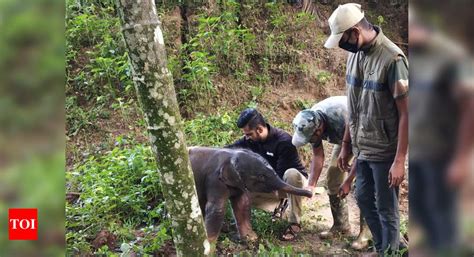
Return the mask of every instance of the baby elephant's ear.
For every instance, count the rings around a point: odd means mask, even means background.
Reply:
[[[237,155],[234,155],[226,161],[219,171],[219,179],[224,182],[227,186],[232,187],[238,188],[242,190],[245,190],[245,186],[243,181],[242,181],[241,177],[237,168],[237,164],[239,160]]]

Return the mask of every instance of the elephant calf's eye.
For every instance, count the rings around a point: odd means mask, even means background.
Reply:
[[[258,176],[259,180],[265,181],[266,177],[264,175],[260,175]]]

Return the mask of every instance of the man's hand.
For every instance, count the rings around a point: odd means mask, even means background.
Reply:
[[[405,162],[400,160],[395,160],[392,165],[389,172],[388,182],[390,188],[394,187],[398,187],[402,182],[404,178],[405,166]]]
[[[348,145],[343,143],[341,147],[341,150],[337,160],[337,165],[339,169],[349,172],[350,168],[349,164],[350,154],[350,150]]]
[[[461,186],[466,179],[468,175],[470,170],[472,170],[472,165],[471,165],[469,156],[465,156],[467,157],[457,158],[453,159],[448,167],[447,174],[447,179],[448,183],[452,188]]]
[[[345,180],[343,184],[340,186],[338,196],[342,199],[344,199],[349,193],[351,189],[351,181]]]
[[[308,185],[304,187],[304,189],[310,191],[312,195],[311,195],[310,199],[314,196],[314,192],[315,186],[312,186]]]

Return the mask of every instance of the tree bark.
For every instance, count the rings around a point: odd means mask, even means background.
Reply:
[[[314,2],[314,0],[301,0],[302,2],[302,10],[307,13],[312,15],[315,16],[318,24],[318,27],[323,28],[327,28],[328,26],[327,22],[324,17],[319,10]]]
[[[133,79],[139,101],[147,123],[150,142],[158,164],[158,171],[167,208],[172,220],[173,237],[178,256],[201,256],[209,254],[210,248],[203,223],[202,214],[199,205],[183,132],[183,124],[179,111],[172,76],[167,67],[167,61],[163,36],[158,17],[154,0],[116,0],[117,8],[122,24],[122,33],[128,50]]]

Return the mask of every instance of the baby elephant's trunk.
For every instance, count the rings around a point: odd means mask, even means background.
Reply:
[[[295,187],[285,183],[283,183],[283,186],[279,189],[287,193],[301,196],[305,196],[309,198],[313,195],[312,194],[310,191]]]

